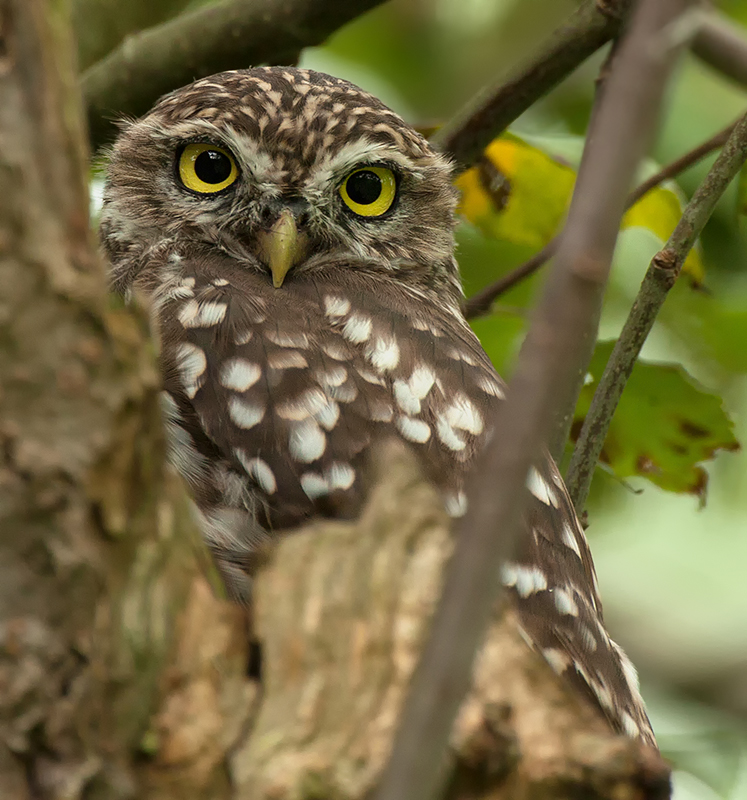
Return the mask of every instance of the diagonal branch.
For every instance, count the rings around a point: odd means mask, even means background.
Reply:
[[[224,0],[131,36],[82,75],[82,87],[87,106],[92,146],[97,149],[116,133],[113,119],[122,116],[138,116],[146,112],[159,96],[196,79],[219,71],[268,63],[295,63],[302,48],[319,44],[342,25],[380,4],[381,0],[286,0]]]
[[[736,124],[722,152],[686,207],[678,225],[664,248],[652,259],[630,313],[603,373],[580,433],[567,473],[567,487],[578,513],[582,511],[586,501],[593,474],[613,415],[636,360],[670,289],[676,281],[683,263],[713,211],[718,201],[747,158],[747,114]]]
[[[465,316],[469,319],[481,316],[489,312],[493,302],[500,296],[520,282],[533,274],[552,258],[557,249],[560,238],[556,236],[547,243],[543,249],[513,270],[482,289],[467,300],[464,307]],[[674,178],[724,145],[735,127],[736,121],[720,131],[712,137],[665,166],[644,181],[629,194],[626,204],[626,210],[630,208],[652,190],[667,180]]]
[[[692,52],[701,60],[725,76],[744,86],[747,86],[747,29],[719,14],[712,14],[704,17],[691,45]]]
[[[619,33],[622,21],[630,9],[631,0],[586,0],[564,25],[554,32],[542,48],[527,65],[496,87],[491,87],[473,99],[432,137],[431,142],[435,147],[449,154],[464,168],[475,162],[489,142],[504,130],[541,97],[557,85],[591,55]]]
[[[696,0],[663,0],[639,3],[630,28],[621,45],[596,114],[595,136],[587,142],[566,226],[553,268],[523,348],[506,402],[495,420],[491,445],[483,451],[469,481],[467,511],[458,527],[455,551],[447,570],[430,637],[415,672],[389,763],[376,796],[380,800],[430,800],[437,793],[455,715],[468,686],[474,657],[500,590],[499,566],[515,552],[522,534],[519,522],[526,498],[525,480],[530,466],[538,457],[552,425],[558,397],[565,399],[575,388],[578,374],[584,375],[595,336],[601,300],[631,179],[653,136],[665,86],[679,48],[671,44],[670,27]]]

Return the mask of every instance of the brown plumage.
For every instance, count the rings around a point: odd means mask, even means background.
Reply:
[[[233,597],[245,602],[258,543],[275,532],[316,516],[355,517],[367,492],[365,465],[372,444],[394,435],[414,449],[453,517],[464,513],[463,477],[489,433],[487,423],[505,388],[460,311],[461,291],[453,249],[455,195],[449,166],[414,130],[377,100],[345,81],[305,70],[262,68],[218,74],[164,97],[146,117],[126,126],[112,151],[101,228],[115,289],[127,295],[136,289],[150,297],[161,346],[164,410],[173,461],[190,486],[205,537]],[[638,690],[634,669],[604,629],[590,552],[554,463],[548,458],[530,473],[531,505],[524,521],[530,531],[524,553],[500,575],[517,605],[528,641],[596,703],[616,730],[654,742]]]

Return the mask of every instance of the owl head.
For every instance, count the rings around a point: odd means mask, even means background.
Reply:
[[[442,302],[457,304],[460,292],[453,250],[455,197],[449,162],[430,148],[425,139],[376,98],[345,81],[309,70],[277,67],[225,72],[206,78],[163,97],[145,118],[126,124],[111,152],[101,223],[102,242],[111,264],[114,289],[125,293],[137,285],[148,291],[164,278],[158,273],[187,252],[216,248],[266,276],[269,286],[279,288],[301,271],[343,269],[382,271],[421,290],[438,292]]]

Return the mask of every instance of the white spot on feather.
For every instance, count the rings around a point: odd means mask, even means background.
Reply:
[[[296,350],[283,350],[268,355],[268,364],[271,368],[280,370],[294,368],[304,368],[308,366],[307,360],[301,353]]]
[[[381,378],[373,373],[369,371],[364,369],[358,368],[357,370],[358,374],[362,379],[371,384],[380,386],[385,387],[386,385],[385,381]]]
[[[633,738],[640,736],[640,729],[638,725],[628,712],[622,712],[621,716],[620,718],[624,729],[627,735]]]
[[[293,425],[290,432],[289,447],[291,455],[297,460],[303,463],[310,463],[316,460],[324,453],[326,446],[326,436],[314,419],[307,419]]]
[[[334,427],[339,419],[340,413],[339,405],[334,400],[327,398],[327,403],[314,414],[314,418],[326,431],[331,431]]]
[[[429,440],[431,433],[430,426],[424,421],[405,416],[399,416],[395,423],[402,436],[410,441],[417,443],[424,443]]]
[[[562,535],[563,541],[568,547],[574,551],[579,558],[581,558],[581,553],[575,532],[568,520],[564,519],[562,522]]]
[[[330,357],[338,361],[343,361],[348,360],[349,354],[345,346],[340,342],[327,342],[322,345],[323,352]]]
[[[300,332],[284,332],[268,330],[265,333],[266,338],[271,342],[281,347],[294,348],[308,348],[309,344],[309,340],[307,334]]]
[[[614,642],[610,640],[610,645],[620,659],[621,667],[625,678],[629,688],[634,697],[640,700],[640,693],[638,675],[634,666],[621,647]]]
[[[400,357],[400,350],[396,341],[391,336],[377,336],[373,344],[368,347],[366,354],[374,367],[380,372],[384,372],[392,370],[398,366]]]
[[[176,353],[177,363],[186,395],[191,399],[194,398],[202,383],[201,379],[205,371],[207,364],[206,358],[204,352],[198,347],[190,343],[182,343],[177,349]]]
[[[532,495],[537,499],[545,504],[558,508],[558,501],[553,489],[545,480],[536,468],[532,466],[529,471],[527,482],[527,486]]]
[[[505,399],[505,393],[498,381],[487,376],[481,376],[477,382],[478,387],[487,394],[501,399]]]
[[[256,425],[263,419],[265,411],[263,407],[247,402],[239,397],[230,397],[228,404],[229,415],[234,423],[239,427],[243,429],[250,429]]]
[[[262,490],[268,494],[273,494],[277,488],[276,480],[273,471],[263,459],[257,457],[249,459],[245,452],[239,449],[235,449],[234,452],[237,458],[247,471],[248,475],[254,479]]]
[[[554,600],[556,608],[560,614],[566,615],[577,616],[579,612],[578,607],[571,594],[567,590],[560,588],[553,589]]]
[[[361,343],[367,341],[371,333],[372,327],[372,322],[370,317],[357,313],[353,313],[346,321],[342,329],[343,336],[349,341],[355,344]]]
[[[328,395],[337,401],[346,403],[353,402],[356,398],[358,394],[358,390],[355,384],[348,380],[347,382],[339,386],[328,386]]]
[[[409,383],[399,379],[394,381],[393,386],[394,396],[398,405],[405,414],[414,415],[420,413],[421,409],[420,399],[413,393]]]
[[[283,419],[298,421],[302,421],[316,414],[328,404],[328,399],[324,392],[318,388],[312,388],[304,392],[295,398],[284,402],[277,405],[276,410],[277,415]]]
[[[482,417],[472,402],[465,395],[460,395],[445,412],[447,421],[452,427],[464,430],[474,435],[479,435],[483,430],[484,425]]]
[[[247,390],[257,382],[261,375],[261,370],[258,365],[241,358],[233,358],[228,360],[222,365],[219,379],[221,384],[227,389],[239,392],[243,392]]]
[[[346,315],[350,310],[351,306],[349,300],[339,297],[331,295],[326,295],[324,298],[325,314],[330,317],[335,318]]]
[[[393,418],[393,409],[391,405],[382,401],[371,401],[369,404],[369,416],[372,421],[377,422],[391,422]]]
[[[560,650],[555,648],[546,648],[541,651],[544,657],[556,673],[561,674],[567,669],[570,663],[570,660],[567,654]]]
[[[518,564],[514,564],[506,563],[502,569],[502,579],[505,586],[511,586],[515,587],[518,594],[524,599],[533,593],[546,590],[548,587],[546,576],[536,567],[528,567]]]
[[[429,393],[435,382],[435,375],[430,367],[421,364],[414,369],[408,382],[410,390],[414,396],[419,399],[423,399]]]
[[[320,475],[316,473],[306,473],[302,475],[300,480],[301,486],[306,495],[312,500],[329,493],[330,489],[328,482]]]
[[[218,324],[224,320],[227,309],[227,305],[224,303],[207,301],[199,302],[196,300],[190,300],[183,305],[178,316],[179,320],[184,328],[195,328],[210,327]]]
[[[454,518],[462,517],[467,512],[467,500],[464,491],[460,491],[455,494],[451,493],[447,494],[445,498],[445,505],[447,513]]]
[[[614,703],[611,692],[607,686],[603,681],[601,678],[593,682],[590,685],[601,705],[609,710],[614,710]]]
[[[437,433],[439,438],[444,445],[453,451],[463,451],[466,447],[466,441],[454,431],[445,418],[439,416],[436,427]]]
[[[355,480],[355,472],[349,464],[340,462],[333,462],[328,469],[324,473],[330,489],[334,489],[347,490],[352,486]]]
[[[336,387],[341,385],[347,380],[348,374],[346,369],[342,366],[335,366],[322,372],[317,373],[316,377],[319,383],[328,387]]]

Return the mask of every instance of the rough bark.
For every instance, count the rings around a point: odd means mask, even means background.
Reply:
[[[139,797],[141,753],[159,700],[173,671],[185,668],[175,631],[189,630],[195,592],[208,594],[181,487],[163,469],[163,448],[157,404],[157,378],[145,326],[136,317],[106,303],[104,274],[95,254],[89,229],[85,182],[87,162],[65,18],[59,5],[38,0],[3,0],[0,31],[0,309],[0,797],[7,798],[118,798]],[[221,656],[227,677],[220,691],[231,692],[230,675],[245,672],[241,620],[235,610],[214,602],[200,607],[205,631],[234,626]]]

